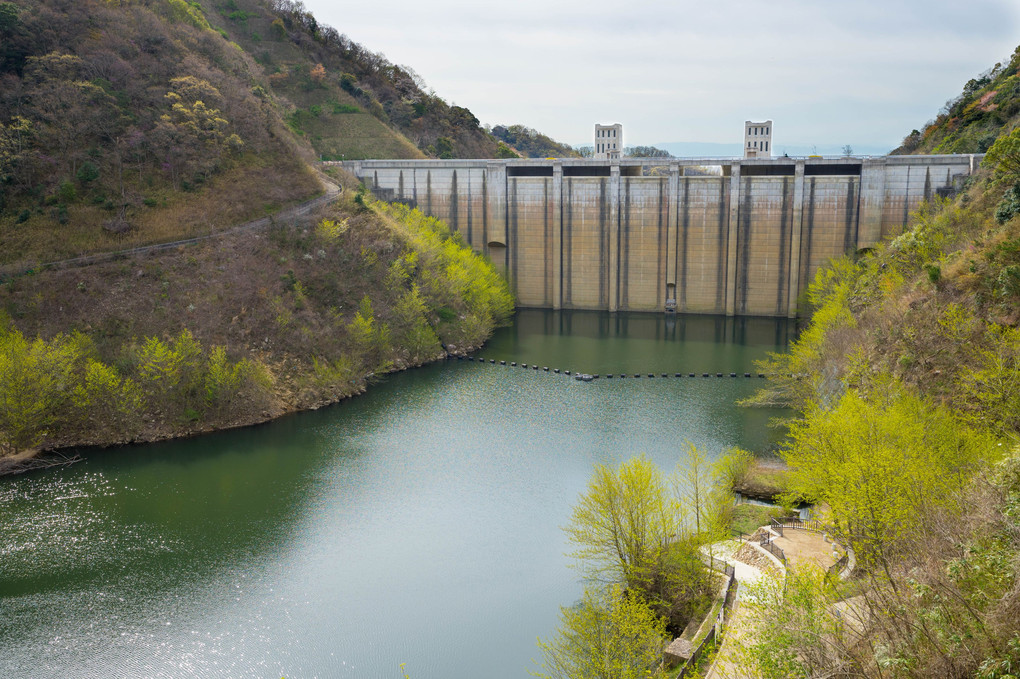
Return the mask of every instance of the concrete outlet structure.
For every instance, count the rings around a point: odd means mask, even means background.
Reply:
[[[623,125],[618,123],[617,124],[605,125],[595,124],[594,147],[594,154],[593,158],[599,160],[620,160],[623,147]]]
[[[772,121],[768,120],[761,122],[745,121],[744,128],[744,158],[767,158],[771,157],[772,141]]]
[[[507,274],[521,307],[651,311],[791,317],[796,314],[798,296],[828,259],[871,246],[904,230],[910,214],[922,201],[951,192],[981,163],[979,154],[858,158],[697,159],[553,160],[367,160],[342,163],[382,199],[406,203],[447,222],[477,251],[484,253]]]

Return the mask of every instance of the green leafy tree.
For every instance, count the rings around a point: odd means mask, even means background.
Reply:
[[[1012,185],[1020,183],[1020,127],[1016,127],[1008,134],[1001,135],[988,150],[982,164],[993,169],[995,180],[1001,184]]]
[[[244,393],[250,379],[259,380],[254,374],[257,370],[251,362],[246,360],[231,362],[227,356],[226,349],[221,346],[216,346],[209,353],[205,369],[203,384],[203,396],[207,407],[218,415],[231,412],[234,408],[236,402]]]
[[[0,452],[8,454],[40,445],[55,426],[68,416],[68,400],[78,378],[77,374],[90,348],[88,341],[81,335],[59,335],[49,343],[41,339],[29,340],[16,330],[0,330]]]
[[[416,285],[402,294],[394,309],[394,314],[400,328],[395,339],[395,344],[406,351],[411,362],[416,363],[423,361],[435,356],[441,349],[438,338],[427,319],[428,311]]]
[[[17,4],[10,2],[0,2],[0,34],[4,34],[11,33],[19,27],[20,23],[19,15],[21,10]]]
[[[989,425],[1001,433],[1016,435],[1020,432],[1020,331],[1016,328],[994,326],[989,329],[988,334],[991,340],[986,348],[977,349],[977,363],[966,368],[962,377],[962,384],[965,397],[971,406],[967,413],[976,423]]]
[[[212,30],[200,6],[196,3],[192,3],[185,0],[167,0],[166,4],[170,18],[174,21],[183,22],[200,29]]]
[[[129,438],[137,428],[137,417],[144,407],[144,397],[137,384],[131,378],[122,378],[116,369],[97,360],[89,359],[80,380],[71,392],[71,399],[78,414],[78,426],[90,436],[105,435],[115,440]]]
[[[390,349],[390,333],[389,328],[386,324],[376,320],[371,301],[368,295],[364,295],[359,305],[359,309],[354,318],[348,326],[348,330],[354,343],[359,362],[367,371],[376,371],[385,370],[388,365],[387,355]]]
[[[849,672],[847,643],[853,644],[860,638],[848,633],[843,619],[834,612],[833,605],[838,597],[820,570],[808,568],[788,571],[786,579],[764,578],[747,586],[740,605],[748,608],[747,617],[756,623],[740,637],[733,659],[748,675],[768,679],[804,679],[821,676],[872,676]],[[849,608],[846,615],[854,619],[861,615],[860,611]],[[843,668],[844,674],[829,673],[835,668]]]
[[[135,358],[139,385],[147,395],[150,407],[164,407],[168,405],[185,406],[196,400],[201,384],[200,366],[202,359],[201,347],[188,330],[183,330],[179,335],[167,342],[155,337],[148,338],[137,348]]]
[[[839,377],[847,363],[848,355],[840,346],[831,341],[833,337],[856,326],[857,322],[850,305],[859,295],[860,266],[847,257],[831,260],[829,267],[821,268],[808,289],[809,303],[814,310],[810,324],[784,354],[771,354],[767,360],[758,362],[758,370],[770,376],[769,387],[743,402],[748,405],[789,407],[799,410],[803,410],[818,402],[829,406],[840,397],[846,387]]]
[[[616,469],[603,465],[596,466],[588,487],[574,507],[569,525],[565,529],[574,550],[575,565],[591,580],[606,583],[621,583],[631,592],[641,596],[672,629],[679,633],[693,614],[706,599],[710,590],[708,574],[697,553],[706,536],[691,529],[691,521],[684,506],[672,491],[677,482],[668,478],[654,463],[642,455],[624,462]]]
[[[687,439],[684,444],[684,452],[677,468],[677,475],[679,482],[678,492],[692,512],[695,525],[695,532],[699,534],[704,530],[708,530],[713,522],[713,514],[710,501],[713,485],[710,473],[711,467],[704,453]]]
[[[496,158],[503,158],[514,159],[521,157],[503,141],[498,141],[497,144]]]
[[[937,507],[960,513],[958,489],[964,486],[976,467],[991,456],[994,446],[990,438],[969,428],[945,408],[931,405],[902,386],[887,378],[866,395],[854,390],[847,391],[832,409],[811,408],[801,422],[793,423],[790,433],[793,443],[782,455],[791,469],[788,477],[795,496],[829,505],[837,531],[851,542],[861,563],[889,570],[905,539],[919,529],[927,512]]]
[[[43,341],[29,342],[18,332],[6,332],[0,339],[0,450],[8,454],[36,445],[41,441],[54,418],[58,386],[55,376],[47,368],[47,351]]]
[[[639,597],[625,592],[617,585],[600,590],[586,589],[581,601],[574,607],[561,609],[561,625],[554,639],[538,642],[543,658],[543,670],[532,674],[545,679],[644,679],[660,676],[658,669],[666,637],[664,624]]]
[[[623,582],[629,587],[644,588],[671,539],[685,531],[677,503],[668,490],[669,484],[661,470],[643,455],[622,463],[618,469],[603,465],[596,465],[587,489],[574,506],[569,524],[565,529],[569,540],[575,548],[571,555],[588,577],[606,582]]]

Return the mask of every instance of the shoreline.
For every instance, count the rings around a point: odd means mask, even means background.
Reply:
[[[306,405],[285,405],[279,412],[267,413],[263,417],[222,425],[212,426],[125,441],[101,442],[81,442],[49,447],[38,447],[24,450],[0,457],[0,479],[52,468],[69,466],[84,459],[81,453],[91,450],[108,450],[114,448],[153,444],[168,441],[195,438],[216,433],[263,425],[290,416],[325,408],[362,395],[368,391],[373,374],[362,378],[352,391],[334,398],[325,399]],[[431,360],[386,371],[383,376],[404,372],[446,361],[459,356],[466,356],[481,349],[484,344],[475,347],[457,348],[454,352],[444,351]]]

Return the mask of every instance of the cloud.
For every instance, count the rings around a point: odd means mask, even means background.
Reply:
[[[651,143],[668,139],[729,142],[739,135],[744,120],[753,117],[775,118],[777,142],[784,129],[821,143],[895,144],[909,131],[935,115],[944,101],[958,93],[966,81],[1012,53],[1020,11],[1013,0],[946,1],[866,0],[844,3],[805,0],[692,2],[577,0],[519,0],[512,4],[438,0],[427,3],[390,0],[385,11],[369,3],[336,4],[320,0],[305,0],[315,16],[396,63],[410,64],[441,97],[471,109],[484,123],[522,123],[569,143],[588,143],[594,121],[614,119],[625,123],[628,143]]]

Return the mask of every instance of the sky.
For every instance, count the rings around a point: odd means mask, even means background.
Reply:
[[[411,66],[446,102],[469,108],[483,124],[522,124],[572,145],[591,144],[594,123],[622,123],[627,146],[682,142],[741,143],[744,120],[774,120],[774,148],[781,153],[785,144],[826,147],[848,145],[867,150],[894,148],[913,128],[922,128],[966,82],[1001,61],[1007,61],[1020,41],[1020,0],[698,0],[512,0],[507,2],[444,0],[398,0],[349,2],[303,0],[315,17],[396,64]]]

